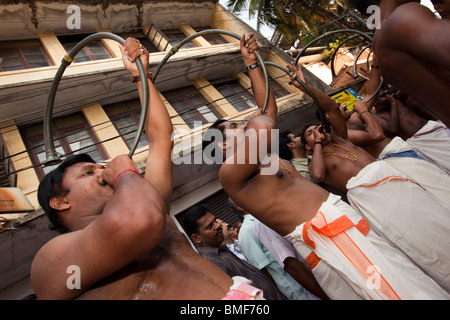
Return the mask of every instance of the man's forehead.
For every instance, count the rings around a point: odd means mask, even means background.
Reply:
[[[80,162],[73,164],[68,167],[66,167],[65,172],[66,173],[74,173],[91,168],[92,168],[96,166],[96,163],[86,162]]]
[[[208,211],[208,212],[199,219],[198,222],[199,227],[203,228],[207,228],[210,223],[215,221],[216,220],[214,215]]]

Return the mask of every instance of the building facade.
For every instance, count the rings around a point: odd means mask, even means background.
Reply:
[[[36,195],[39,182],[52,167],[44,167],[45,155],[43,122],[49,91],[62,59],[76,44],[87,36],[99,32],[111,32],[124,38],[137,37],[150,53],[150,70],[154,71],[172,47],[189,36],[203,30],[214,29],[227,30],[238,35],[254,33],[260,46],[262,59],[286,66],[292,58],[215,1],[149,1],[141,0],[85,1],[81,0],[61,1],[16,1],[0,1],[0,173],[1,189],[13,188],[26,198],[31,208],[25,212],[0,212],[2,219],[0,234],[0,291],[27,278],[32,259],[37,250],[55,234],[48,231],[46,218],[39,206]],[[176,216],[191,206],[206,200],[228,215],[223,193],[217,175],[219,167],[196,161],[201,155],[201,134],[218,118],[246,120],[257,108],[252,95],[251,84],[241,57],[238,39],[217,32],[202,37],[197,37],[185,45],[163,65],[155,83],[171,117],[174,128],[174,193],[170,214],[178,224]],[[62,158],[82,152],[89,153],[97,162],[105,162],[120,154],[127,154],[135,138],[141,112],[137,91],[122,63],[118,42],[102,38],[85,46],[64,73],[56,94],[53,112],[53,137],[56,151]],[[289,77],[277,68],[266,67],[277,99],[280,129],[294,130],[316,120],[312,103],[302,92],[289,84]],[[143,135],[132,158],[141,172],[145,174],[145,159],[148,143]],[[305,71],[310,82],[326,91],[333,90],[312,74]]]

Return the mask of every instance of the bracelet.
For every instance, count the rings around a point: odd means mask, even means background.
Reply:
[[[314,145],[319,144],[323,147],[323,143],[319,141],[318,141],[314,143]]]
[[[257,62],[252,64],[251,63],[248,67],[247,65],[247,70],[249,71],[251,70],[259,67],[259,63]]]
[[[359,114],[361,116],[363,113],[368,112],[370,111],[366,110],[364,111]]]
[[[141,176],[138,171],[131,169],[126,169],[118,173],[115,177],[113,181],[113,183],[114,185],[116,181],[119,176],[124,173],[128,171],[136,173],[140,178]]]
[[[136,83],[140,81],[141,81],[141,79],[140,75],[136,76],[133,76],[131,80],[133,82],[131,83]],[[151,72],[148,72],[146,76],[147,76],[147,79],[153,80],[153,76]]]

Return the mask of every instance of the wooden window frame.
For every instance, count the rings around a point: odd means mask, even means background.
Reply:
[[[222,95],[239,113],[257,106],[256,100],[255,100],[253,95],[248,92],[248,90],[240,84],[238,80],[230,80],[230,81],[219,83],[214,85],[216,88]],[[238,98],[239,100],[238,102],[229,100],[228,98],[229,97],[222,94],[221,89],[222,87],[226,87],[230,89],[233,93],[233,96]],[[244,99],[240,94],[247,96],[248,94],[249,99],[252,101],[254,105],[250,105],[247,103],[247,99]],[[236,107],[240,104],[237,103],[243,103],[247,106],[245,109],[239,110],[242,108],[238,108]],[[237,90],[236,91],[237,87],[242,88],[242,90]]]
[[[212,33],[214,34],[204,35],[203,34],[203,38],[207,41],[212,45],[219,45],[230,44],[230,42],[225,39],[222,35],[223,34],[216,33]],[[223,43],[213,43],[213,42],[208,40],[208,38],[214,38],[211,40],[216,41],[215,37],[219,37],[225,42]],[[215,29],[211,27],[201,27],[199,28],[195,28],[196,32],[205,31],[203,30]]]
[[[184,119],[183,114],[193,110],[196,117],[196,119],[202,121],[203,125],[210,123],[212,123],[202,115],[204,114],[197,110],[199,107],[206,106],[210,112],[214,114],[217,119],[221,119],[222,117],[218,111],[214,108],[211,105],[205,97],[197,90],[191,90],[193,91],[186,92],[181,95],[170,98],[165,97],[167,100],[177,113],[184,121],[188,125],[190,129],[195,129],[189,125],[191,119]],[[203,99],[204,99],[205,103],[201,105],[196,105],[192,102],[190,96],[193,95],[197,95]],[[178,106],[177,102],[183,101],[183,111],[177,110]]]
[[[169,30],[161,31],[165,34],[164,35],[169,42],[171,46],[175,46],[176,45],[182,41],[187,37],[181,30],[177,29],[173,30]],[[200,47],[198,46],[191,40],[183,45],[180,49],[180,50],[185,49],[191,49]],[[175,44],[173,39],[173,35],[182,35],[183,37],[184,38],[180,40],[175,38],[176,42]]]
[[[5,70],[4,71],[0,63],[0,72],[6,72],[20,70],[37,68],[39,67],[31,67],[30,64],[22,50],[28,48],[38,48],[46,62],[47,62],[47,66],[41,66],[43,67],[52,66],[54,65],[50,57],[40,42],[36,41],[36,43],[34,44],[35,41],[30,41],[24,40],[26,41],[8,41],[4,43],[0,44],[0,49],[16,50],[18,53],[17,57],[19,58],[22,64],[23,68],[16,69],[12,70]]]
[[[93,130],[86,121],[85,123],[78,124],[59,129],[53,126],[53,134],[58,142],[55,146],[59,145],[63,150],[65,156],[69,157],[77,153],[84,153],[87,151],[79,150],[71,150],[70,144],[77,141],[68,141],[67,138],[68,135],[83,131],[86,131],[93,144],[103,161],[109,158],[102,146],[100,141],[97,138]],[[23,130],[21,130],[28,153],[34,166],[39,179],[42,179],[45,175],[45,173],[40,160],[36,151],[36,147],[33,147],[36,141],[42,141],[44,144],[44,136],[41,134],[34,136],[29,136],[27,132]]]
[[[136,130],[139,126],[140,118],[140,110],[136,111],[132,110],[124,111],[126,112],[116,114],[112,117],[109,116],[107,111],[107,107],[104,109],[109,118],[111,122],[119,133],[124,142],[128,147],[129,148],[131,148],[134,138],[130,139],[130,144],[125,138],[125,134],[121,134],[121,129],[125,129],[123,128],[119,128],[117,124],[116,125],[117,120],[123,117],[130,116],[134,122],[136,126]],[[143,135],[138,139],[140,140],[144,137],[147,144],[146,144],[148,147],[148,140],[147,140],[145,135]],[[130,126],[126,127],[127,128]]]
[[[76,54],[78,55],[81,51],[86,53],[90,60],[86,61],[77,61],[77,56],[74,57],[74,63],[82,63],[86,62],[99,61],[107,59],[114,58],[114,56],[102,42],[100,39],[94,42],[90,42],[80,50],[80,52]],[[78,44],[82,39],[86,38],[89,34],[82,35],[78,34],[76,35],[62,36],[58,36],[58,39],[68,54],[72,50],[73,46]],[[108,57],[103,59],[97,59],[94,55],[89,48],[89,45],[91,45],[96,42],[104,51]],[[70,49],[66,46],[71,46]]]

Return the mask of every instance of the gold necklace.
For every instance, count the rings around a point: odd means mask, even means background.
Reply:
[[[336,144],[333,145],[341,148],[345,150],[349,155],[353,157],[353,159],[350,158],[333,152],[323,153],[323,157],[324,156],[334,155],[350,161],[354,162],[358,160],[358,156],[352,153],[346,148],[343,146]]]
[[[284,163],[284,162],[280,157],[279,159],[279,163],[281,163],[281,164],[285,170],[286,171],[290,174],[291,174],[290,170],[288,169]]]

